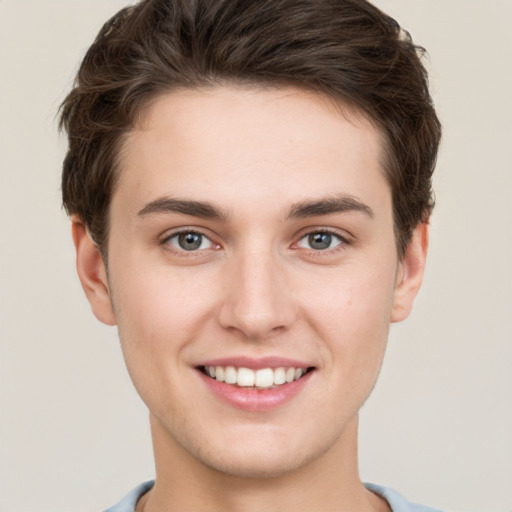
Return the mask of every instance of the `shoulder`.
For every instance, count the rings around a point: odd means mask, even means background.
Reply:
[[[142,483],[138,486],[128,493],[123,499],[113,506],[105,510],[104,512],[134,512],[136,504],[139,498],[145,493],[152,488],[154,484],[153,480]]]
[[[441,512],[440,510],[410,502],[406,500],[403,496],[393,489],[378,485],[369,483],[364,483],[365,487],[369,490],[377,494],[387,501],[391,508],[392,512]]]

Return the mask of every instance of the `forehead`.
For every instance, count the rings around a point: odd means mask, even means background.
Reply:
[[[235,194],[254,204],[271,199],[282,203],[303,199],[297,196],[326,195],[339,192],[355,195],[373,190],[373,195],[390,196],[381,166],[382,146],[380,132],[362,115],[350,107],[335,103],[325,96],[293,88],[277,89],[219,87],[177,91],[159,97],[146,107],[133,130],[127,136],[120,154],[118,182],[113,197],[113,205],[121,197],[136,207],[158,196],[192,196],[196,199],[229,203]],[[337,185],[344,190],[331,190]]]

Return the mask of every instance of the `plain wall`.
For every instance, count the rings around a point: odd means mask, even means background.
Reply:
[[[404,324],[393,326],[380,382],[361,413],[360,457],[362,479],[393,486],[410,499],[456,512],[512,512],[512,142],[512,0],[378,0],[377,4],[399,20],[417,42],[428,49],[433,92],[444,127],[444,139],[436,176],[437,206],[432,222],[430,257],[425,282],[412,316]],[[101,510],[117,501],[133,486],[154,475],[146,408],[136,395],[125,371],[115,329],[100,325],[91,314],[75,273],[69,222],[60,207],[59,174],[66,143],[57,134],[55,116],[79,62],[104,20],[126,3],[122,0],[0,0],[0,512],[60,512]]]

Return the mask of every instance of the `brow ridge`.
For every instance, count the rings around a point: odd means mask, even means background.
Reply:
[[[375,217],[373,211],[369,206],[352,196],[346,195],[339,195],[330,197],[318,199],[301,201],[293,204],[288,213],[287,218],[290,219],[304,218],[327,215],[336,213],[355,212],[361,212],[371,218]],[[216,220],[223,221],[227,220],[227,213],[208,202],[162,197],[147,203],[137,214],[140,218],[152,214],[175,213]]]
[[[162,197],[147,203],[137,214],[140,218],[152,214],[175,213],[193,216],[203,218],[223,221],[227,219],[227,214],[215,206],[208,202],[172,198],[168,197]]]
[[[372,209],[355,197],[348,195],[338,195],[319,199],[301,201],[293,204],[286,218],[303,218],[327,215],[336,213],[355,212],[361,212],[373,219],[375,214]]]

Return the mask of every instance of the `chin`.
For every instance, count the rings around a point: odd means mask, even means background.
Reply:
[[[205,466],[227,476],[251,479],[262,479],[286,477],[310,465],[316,460],[322,458],[332,445],[332,443],[321,442],[321,436],[315,436],[309,439],[302,437],[291,436],[285,437],[268,435],[270,432],[259,432],[258,435],[240,437],[236,443],[234,435],[214,448],[210,445],[208,450],[197,450],[194,457]]]
[[[304,466],[309,462],[304,456],[299,457],[293,456],[286,457],[281,454],[261,453],[256,456],[250,451],[246,450],[244,454],[230,454],[226,453],[222,458],[211,459],[201,461],[209,468],[227,476],[251,479],[264,479],[284,477],[298,470]]]

